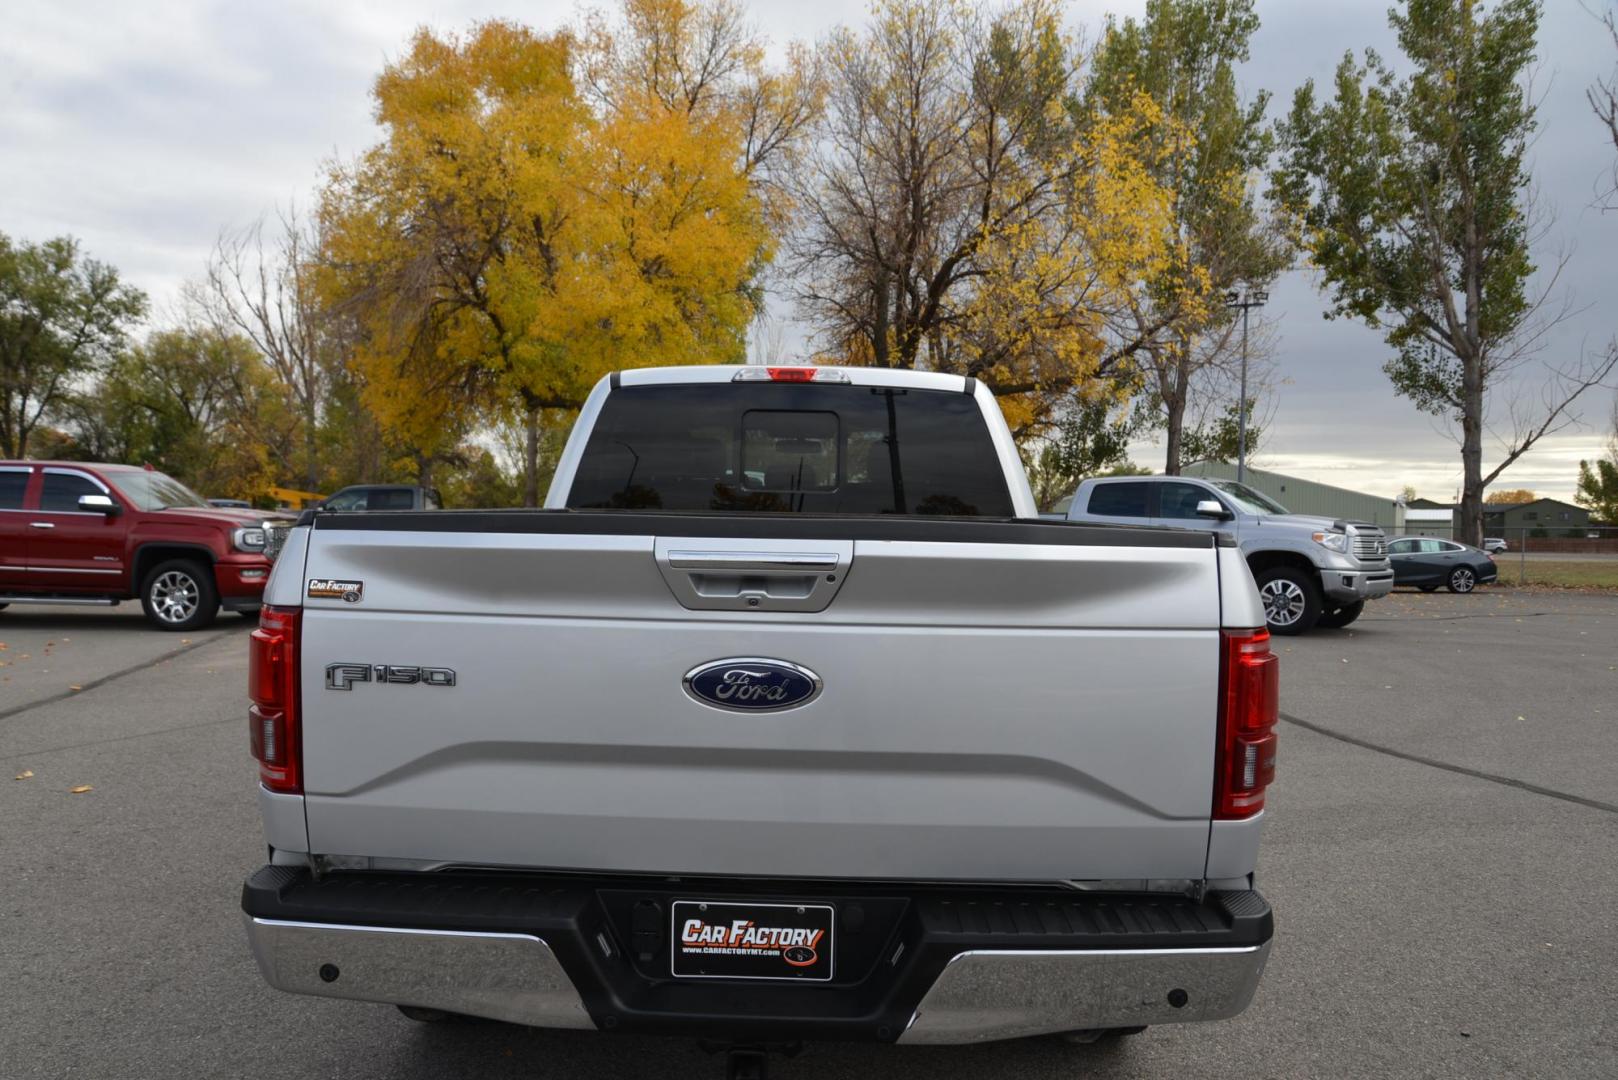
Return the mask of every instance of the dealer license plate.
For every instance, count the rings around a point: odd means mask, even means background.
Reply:
[[[832,980],[834,960],[834,909],[831,905],[700,901],[675,901],[672,906],[672,972],[676,977],[824,981]]]

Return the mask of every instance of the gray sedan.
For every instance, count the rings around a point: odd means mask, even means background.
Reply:
[[[1394,572],[1396,585],[1414,586],[1427,593],[1443,586],[1456,593],[1470,593],[1477,585],[1495,582],[1499,570],[1490,554],[1478,548],[1443,539],[1420,537],[1404,537],[1388,542],[1387,549]]]

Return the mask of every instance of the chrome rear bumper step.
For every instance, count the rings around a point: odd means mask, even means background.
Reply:
[[[247,917],[248,934],[254,956],[268,984],[292,993],[421,1007],[539,1027],[595,1028],[582,1001],[549,946],[536,936],[521,934],[364,927],[291,922]]]
[[[1254,996],[1271,947],[1269,941],[1259,946],[1225,949],[1044,952],[1034,951],[974,951],[957,955],[924,996],[910,1025],[897,1041],[904,1044],[960,1044],[1081,1030],[1225,1019],[1243,1012]]]

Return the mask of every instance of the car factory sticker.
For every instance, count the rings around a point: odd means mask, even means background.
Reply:
[[[363,598],[363,581],[347,581],[334,579],[314,578],[308,580],[307,593],[309,598],[341,599],[349,603],[357,603]]]

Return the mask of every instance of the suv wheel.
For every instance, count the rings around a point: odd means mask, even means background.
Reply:
[[[142,586],[140,599],[146,616],[151,623],[161,629],[171,631],[187,631],[202,627],[212,622],[218,612],[219,602],[210,568],[190,560],[176,559],[160,563],[149,572]]]
[[[1283,566],[1263,571],[1256,578],[1268,628],[1272,634],[1290,636],[1304,633],[1313,628],[1320,616],[1322,606],[1319,593],[1311,575],[1297,569]]]
[[[1351,604],[1335,607],[1323,612],[1318,621],[1316,626],[1332,629],[1343,628],[1354,622],[1363,612],[1365,601],[1358,601]]]
[[[1454,569],[1448,579],[1447,588],[1453,593],[1470,593],[1476,587],[1476,574],[1470,567],[1461,566]]]

